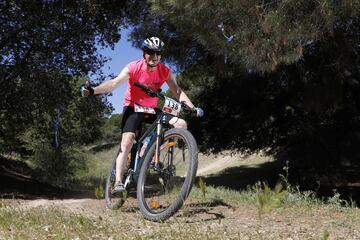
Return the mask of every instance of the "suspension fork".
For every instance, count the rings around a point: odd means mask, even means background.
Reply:
[[[170,146],[168,149],[168,166],[170,166],[168,167],[173,166],[173,146]]]
[[[164,116],[160,116],[162,117],[159,117],[157,122],[156,139],[155,157],[155,160],[154,158],[155,163],[159,163],[160,152],[160,148],[162,139],[163,126],[162,123]]]

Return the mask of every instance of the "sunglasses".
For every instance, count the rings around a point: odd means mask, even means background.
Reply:
[[[145,50],[145,53],[149,55],[155,55],[155,54],[159,56],[160,54],[161,56],[161,51],[147,50]]]

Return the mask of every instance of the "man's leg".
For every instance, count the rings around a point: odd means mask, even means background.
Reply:
[[[121,129],[123,133],[122,136],[121,145],[120,143],[121,150],[116,160],[116,181],[114,191],[116,192],[124,190],[123,186],[120,185],[125,182],[123,178],[128,168],[128,155],[130,152],[134,143],[136,129],[141,120],[143,115],[134,112],[133,107],[124,107],[123,114],[122,124]]]
[[[187,129],[187,122],[183,119],[176,117],[174,117],[169,120],[169,124],[173,125],[176,128],[182,128]]]
[[[121,150],[116,160],[116,183],[123,183],[124,180],[123,177],[126,172],[128,168],[128,160],[127,160],[129,152],[130,152],[134,142],[135,137],[135,133],[130,132],[126,132],[122,134],[121,146]]]

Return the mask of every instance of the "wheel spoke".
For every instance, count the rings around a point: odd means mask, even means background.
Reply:
[[[194,146],[190,147],[189,144],[192,144],[196,146],[195,140],[189,143],[188,139],[178,132],[183,133],[184,130],[172,129],[164,137],[163,143],[160,148],[160,153],[159,158],[161,169],[160,171],[152,167],[151,162],[152,156],[146,156],[140,173],[138,185],[138,200],[140,205],[140,209],[146,218],[154,221],[163,220],[174,214],[182,205],[190,190],[195,176],[197,165],[197,150],[194,154]],[[155,149],[155,142],[151,147]],[[149,152],[153,153],[150,148]]]

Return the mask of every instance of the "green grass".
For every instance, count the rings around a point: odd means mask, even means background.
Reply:
[[[36,239],[69,239],[100,238],[105,237],[113,232],[112,227],[98,219],[91,219],[83,215],[67,213],[57,208],[50,208],[44,209],[39,207],[28,210],[12,207],[2,207],[0,210],[0,239],[33,239],[36,235]]]
[[[176,216],[163,223],[155,223],[144,220],[137,207],[137,202],[133,199],[129,199],[119,211],[106,210],[104,204],[100,204],[97,214],[92,214],[84,210],[76,212],[57,207],[39,207],[26,209],[12,205],[0,199],[0,239],[177,239],[312,239],[331,239],[344,238],[337,231],[341,231],[352,236],[360,236],[356,232],[360,223],[360,218],[358,210],[353,202],[347,202],[341,199],[339,194],[335,191],[332,197],[325,199],[319,199],[313,191],[301,191],[295,186],[278,187],[273,190],[260,182],[241,191],[236,191],[223,187],[217,187],[207,186],[206,178],[200,180],[193,188],[186,203]],[[86,153],[86,166],[76,171],[74,182],[93,191],[97,198],[103,197],[103,190],[99,186],[103,184],[117,147],[94,153],[90,151]],[[289,232],[301,223],[301,232]],[[318,222],[306,224],[307,220],[322,218]]]
[[[155,223],[144,220],[134,205],[127,203],[118,211],[105,210],[101,203],[97,214],[90,214],[83,210],[78,213],[61,208],[49,207],[22,208],[9,205],[5,200],[0,206],[0,239],[34,239],[34,235],[38,239],[163,239],[164,235],[168,239],[270,239],[267,234],[271,231],[279,239],[285,239],[289,237],[289,233],[281,232],[290,230],[288,224],[295,225],[299,223],[298,216],[300,220],[305,216],[310,218],[327,217],[328,223],[323,227],[314,230],[318,239],[327,239],[333,236],[333,231],[341,228],[346,229],[350,232],[356,230],[360,220],[357,210],[349,205],[339,204],[336,194],[331,198],[321,201],[316,199],[310,194],[303,194],[294,190],[280,196],[278,194],[285,190],[265,188],[259,184],[242,191],[235,191],[220,187],[206,187],[206,194],[204,198],[202,188],[195,186],[186,204],[175,217],[163,223]],[[270,211],[264,212],[260,219],[257,215],[260,206],[259,197],[266,194],[266,201],[272,202],[274,197],[279,199],[276,205],[271,205]],[[243,233],[239,231],[237,221],[242,218],[251,219],[242,221],[249,225]],[[239,211],[247,214],[228,216],[225,209],[231,212]],[[277,227],[278,222],[273,219],[280,219],[279,223],[286,222],[283,229]],[[305,239],[314,239],[313,235],[304,231]],[[224,214],[224,218],[215,218],[216,214],[220,215]]]
[[[99,187],[99,185],[104,185],[105,183],[109,168],[115,154],[118,148],[118,145],[107,150],[101,151],[95,153],[91,151],[85,151],[85,160],[86,158],[85,164],[87,165],[80,169],[77,169],[75,172],[72,185],[79,188],[79,187],[89,189],[95,189]]]
[[[355,203],[346,201],[340,198],[340,195],[335,191],[333,196],[323,199],[318,198],[315,192],[311,191],[301,191],[296,187],[289,186],[289,188],[285,189],[278,185],[275,189],[271,189],[267,186],[260,183],[250,186],[245,190],[237,191],[229,189],[225,187],[218,187],[206,186],[206,182],[202,179],[202,183],[194,187],[191,192],[190,197],[198,199],[205,198],[209,200],[219,200],[227,203],[235,207],[246,205],[255,205],[259,208],[259,205],[269,205],[270,209],[277,208],[300,208],[298,209],[316,208],[343,209],[354,209],[357,207]]]
[[[274,204],[269,202],[273,201],[278,201],[277,205],[281,207],[302,208],[312,208],[316,207],[333,208],[339,208],[346,207],[353,208],[357,206],[352,202],[347,202],[341,199],[339,194],[335,192],[333,196],[327,199],[319,199],[314,191],[300,191],[296,186],[292,186],[286,182],[287,173],[283,176],[286,186],[281,191],[281,199],[277,199],[280,195],[275,196],[274,189],[267,189],[268,193],[264,193],[265,186],[260,183],[250,186],[246,190],[238,191],[234,191],[221,186],[216,188],[206,186],[206,180],[201,179],[200,183],[201,187],[197,186],[193,188],[190,197],[198,199],[209,199],[217,201],[220,200],[228,203],[233,206],[237,206],[245,204],[252,204],[256,203],[258,207],[262,204],[266,208],[274,208],[274,206],[266,206]],[[110,149],[94,153],[90,151],[86,151],[86,168],[77,171],[74,178],[81,186],[86,187],[97,193],[96,196],[98,199],[100,194],[102,196],[100,186],[104,185],[111,162],[119,146],[116,146]],[[259,202],[261,198],[261,194],[263,194],[263,198],[269,203]]]
[[[0,239],[94,239],[162,239],[163,236],[168,236],[167,239],[205,239],[211,236],[211,239],[221,239],[222,235],[214,230],[208,229],[208,232],[199,232],[195,236],[193,231],[199,231],[198,226],[189,225],[185,228],[175,227],[171,224],[166,223],[162,224],[149,222],[138,218],[135,223],[114,215],[111,221],[102,217],[91,217],[80,214],[69,213],[58,208],[42,208],[22,209],[8,206],[0,208]]]

